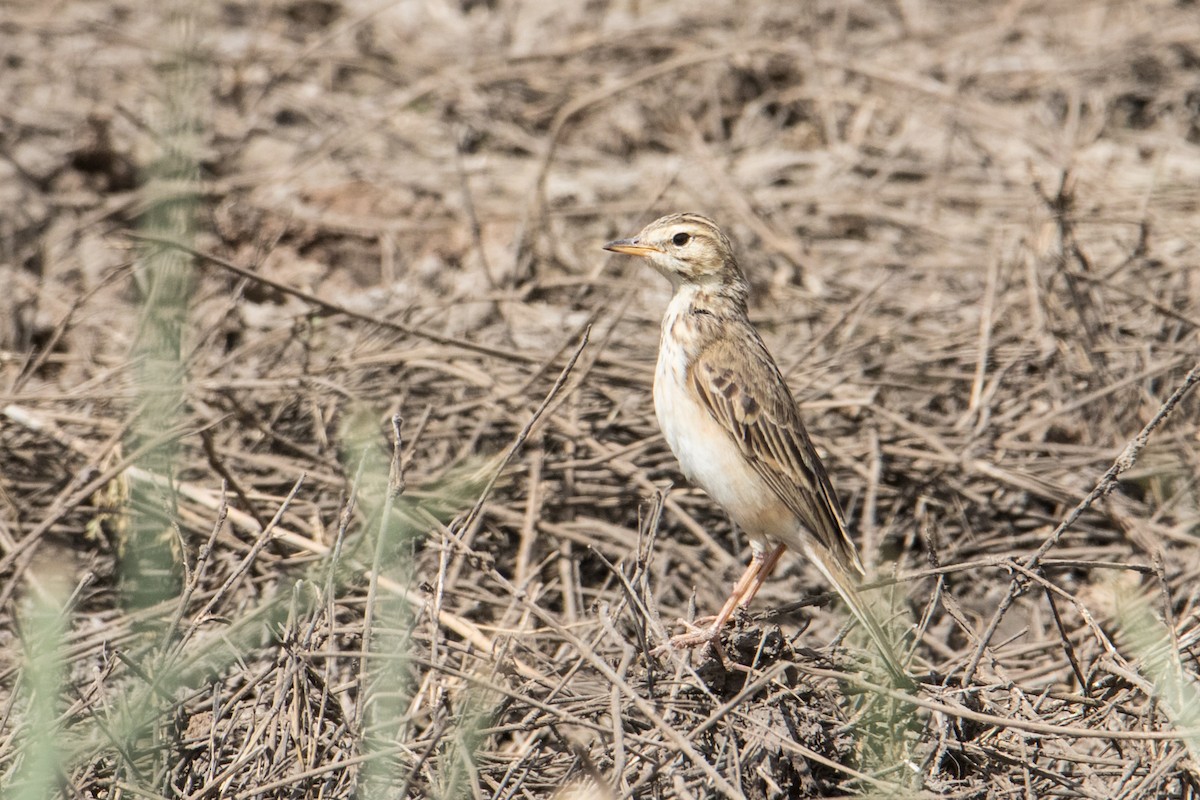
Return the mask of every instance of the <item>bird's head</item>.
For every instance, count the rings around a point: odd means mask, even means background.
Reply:
[[[643,257],[660,273],[669,279],[675,288],[691,285],[706,288],[728,287],[732,284],[745,286],[745,280],[738,266],[729,240],[713,221],[697,213],[682,213],[665,216],[649,224],[633,237],[609,242],[603,248],[613,252]]]

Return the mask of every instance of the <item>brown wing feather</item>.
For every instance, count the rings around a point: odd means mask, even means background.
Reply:
[[[756,332],[747,324],[744,336],[723,337],[708,344],[691,366],[690,379],[704,407],[730,435],[756,471],[827,551],[837,555],[844,565],[863,574],[863,566],[845,528],[842,511],[825,470],[802,423],[798,409],[774,361]]]

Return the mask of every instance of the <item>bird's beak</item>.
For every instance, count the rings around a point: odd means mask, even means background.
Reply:
[[[636,239],[618,239],[610,242],[604,245],[603,249],[613,252],[624,254],[639,256],[648,256],[654,253],[660,252],[658,248],[639,243]]]

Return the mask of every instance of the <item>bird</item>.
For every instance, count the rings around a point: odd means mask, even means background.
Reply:
[[[882,629],[858,591],[865,569],[845,524],[844,515],[827,472],[807,432],[796,403],[779,368],[748,316],[749,284],[737,262],[730,240],[710,218],[697,213],[678,213],[658,218],[632,237],[608,242],[603,249],[642,258],[669,281],[674,291],[663,318],[653,389],[654,408],[661,430],[685,477],[705,491],[747,536],[753,553],[749,564],[711,624],[671,639],[681,649],[719,641],[719,632],[738,608],[748,606],[789,547],[807,557],[831,584],[867,632],[890,674],[908,684],[908,679]]]

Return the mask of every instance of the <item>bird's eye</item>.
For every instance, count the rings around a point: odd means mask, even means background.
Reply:
[[[691,238],[690,234],[683,232],[678,232],[672,238],[672,242],[676,247],[681,247],[687,244]]]

